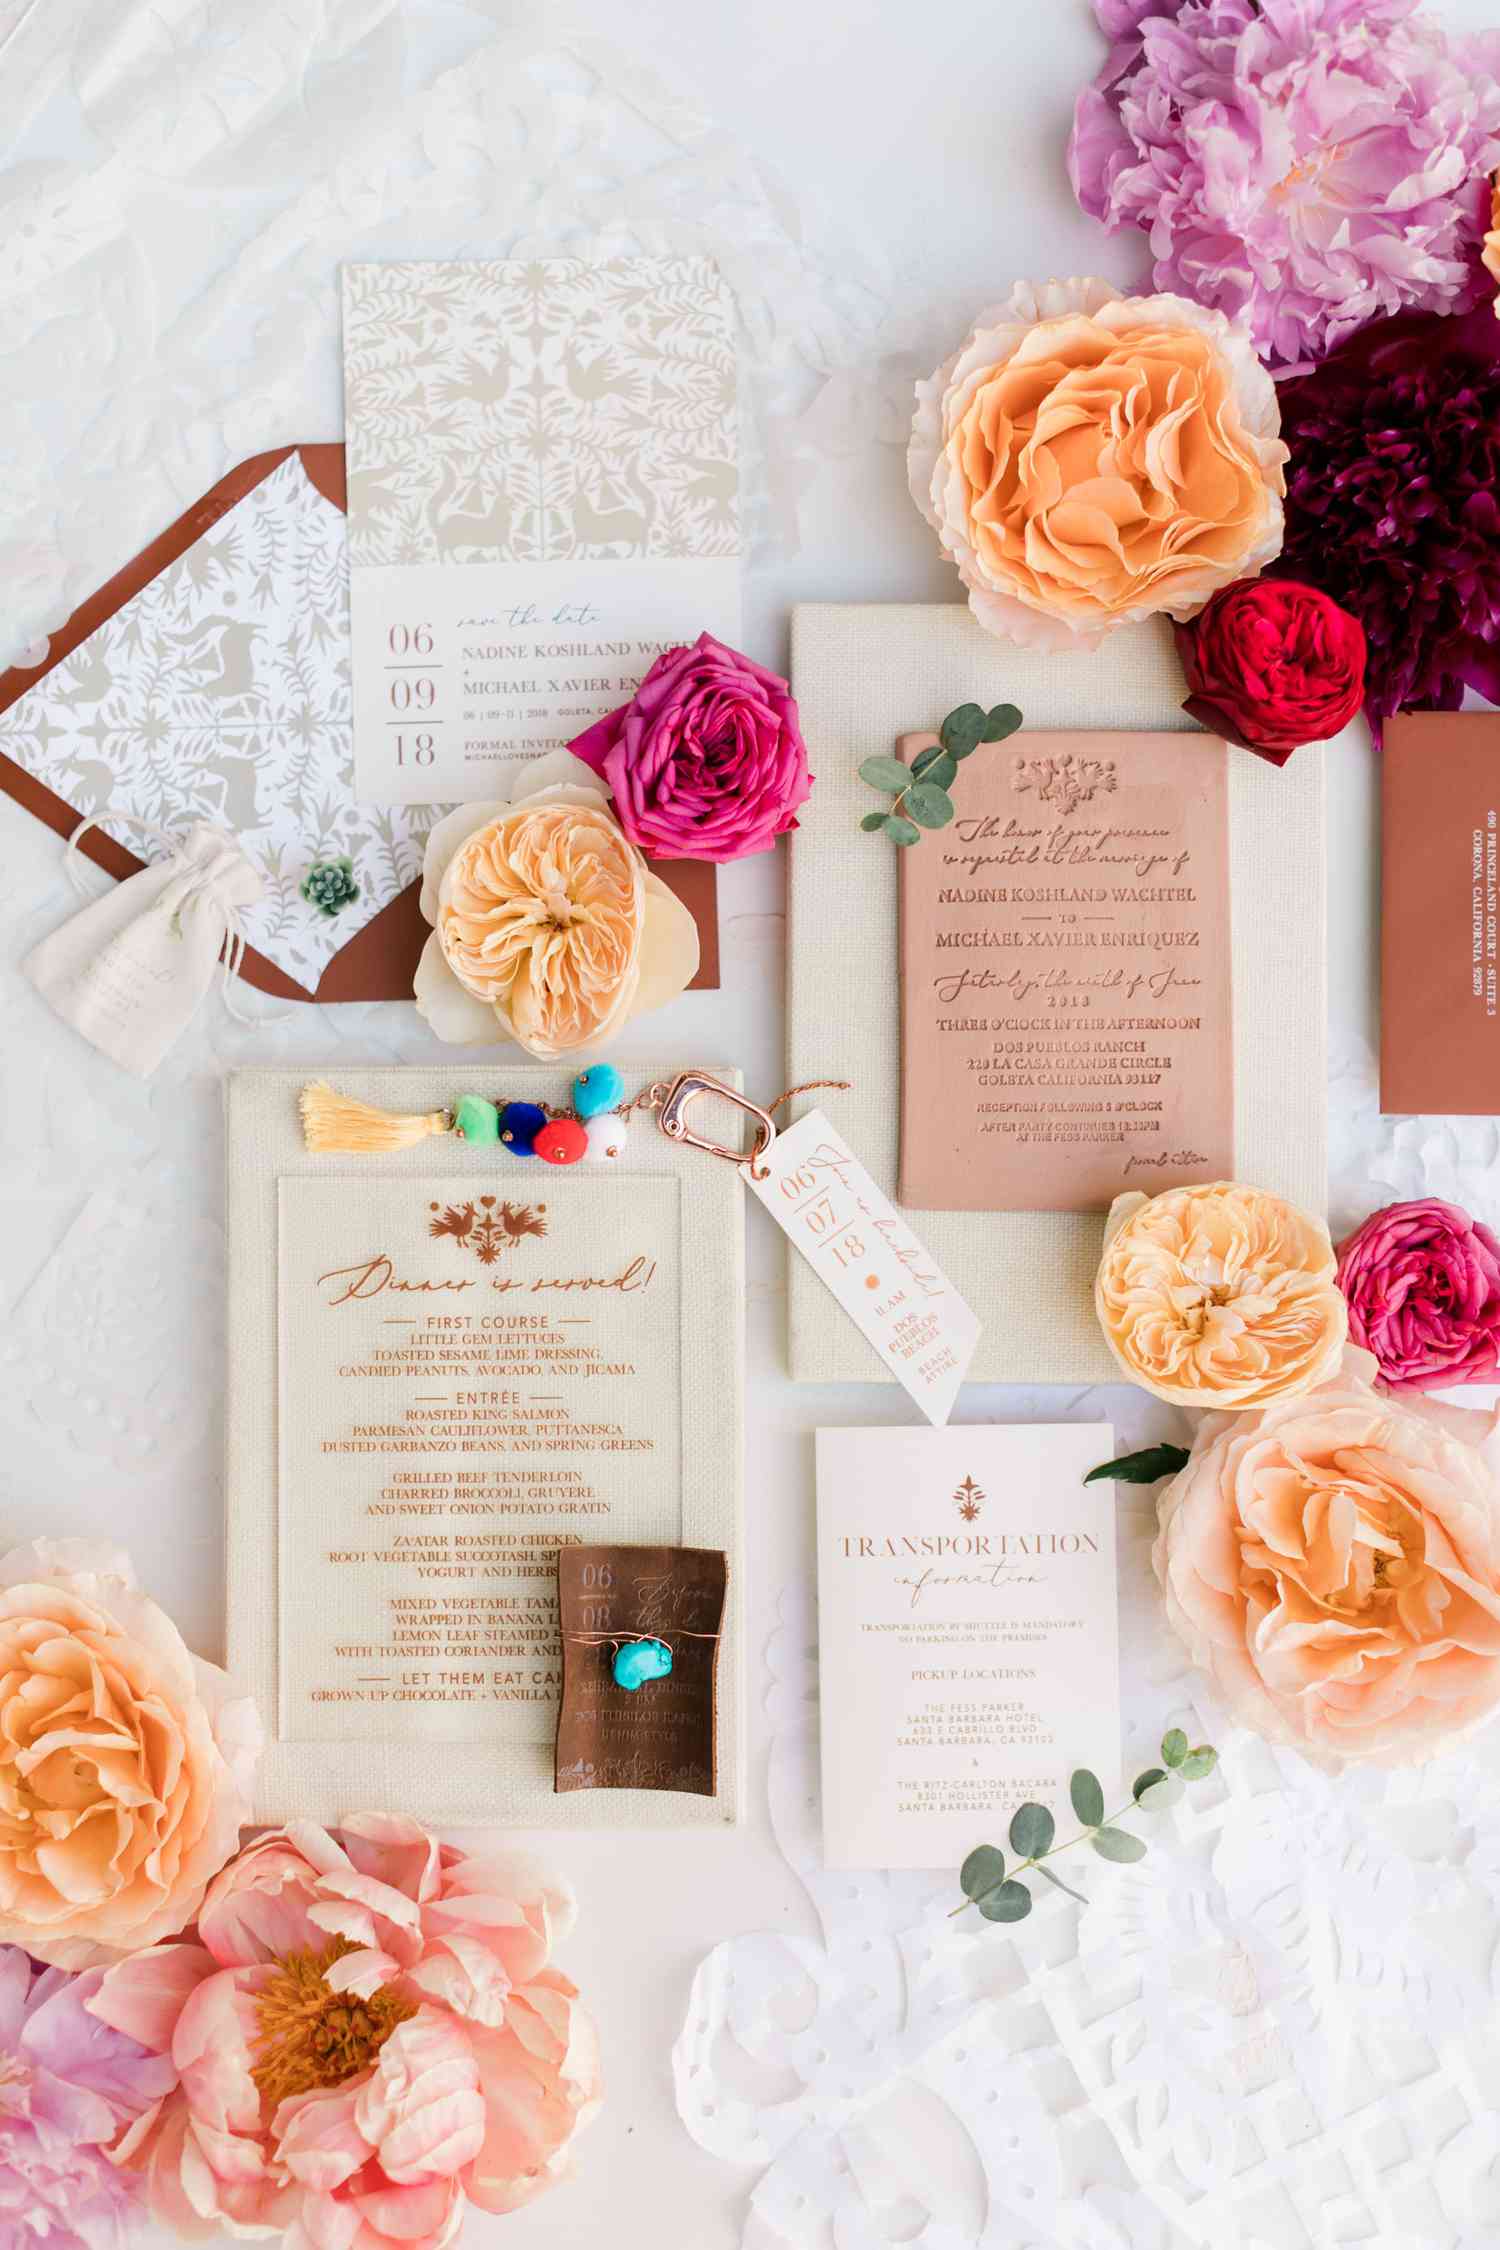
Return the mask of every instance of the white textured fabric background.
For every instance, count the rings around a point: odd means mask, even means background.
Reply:
[[[0,663],[22,650],[234,462],[266,445],[341,434],[336,268],[340,259],[671,247],[719,256],[740,302],[749,372],[747,646],[779,662],[793,600],[953,600],[953,581],[905,494],[901,455],[911,384],[1020,273],[1143,273],[1138,245],[1105,238],[1074,209],[1061,164],[1070,102],[1102,51],[1084,2],[807,0],[582,0],[543,11],[474,0],[0,0],[0,359],[9,418],[0,523]],[[1368,1776],[1337,1785],[1235,1740],[1222,1793],[1194,1807],[1177,1870],[1109,1871],[1076,1934],[1065,1907],[1006,1934],[965,1937],[952,1986],[941,1880],[824,1881],[808,1851],[812,1426],[910,1418],[894,1388],[795,1388],[783,1378],[780,1241],[751,1213],[746,1575],[751,1826],[732,1835],[540,1837],[583,1902],[564,1960],[600,2015],[609,2098],[571,2184],[512,2218],[471,2220],[464,2241],[485,2250],[869,2250],[896,2240],[930,2250],[1305,2250],[1476,2250],[1500,2240],[1496,2083],[1500,1843],[1491,1745],[1390,1786]],[[255,1009],[253,1031],[210,1010],[151,1084],[128,1082],[60,1029],[17,973],[24,949],[70,909],[57,839],[0,798],[0,1528],[128,1537],[143,1576],[206,1654],[223,1646],[221,1076],[231,1066],[451,1062],[406,1008]],[[1371,1078],[1376,880],[1374,763],[1358,731],[1328,750],[1332,1195],[1335,1223],[1426,1187],[1500,1222],[1495,1121],[1381,1121]],[[624,1058],[729,1054],[765,1095],[782,1088],[782,866],[772,859],[725,871],[723,991],[690,995],[631,1035]],[[1122,1502],[1122,1636],[1128,1755],[1190,1709],[1148,1577],[1146,1508]],[[1107,1412],[1126,1445],[1180,1432],[1136,1393],[972,1387],[962,1419]],[[1492,21],[1494,0],[1442,0],[1452,23]]]

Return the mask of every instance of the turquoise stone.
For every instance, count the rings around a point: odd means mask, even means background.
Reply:
[[[665,1644],[656,1639],[626,1644],[618,1649],[613,1657],[612,1672],[615,1683],[623,1689],[634,1691],[647,1682],[670,1674],[673,1667],[672,1653]]]
[[[500,1133],[499,1114],[495,1104],[480,1096],[467,1094],[459,1098],[454,1111],[454,1126],[458,1134],[468,1142],[476,1144],[496,1143]]]
[[[523,1102],[508,1102],[499,1115],[499,1138],[514,1154],[528,1156],[533,1155],[536,1136],[548,1122],[546,1113],[539,1105]]]
[[[621,1072],[611,1063],[591,1065],[574,1079],[572,1090],[575,1114],[582,1122],[616,1108],[622,1099],[624,1090]]]

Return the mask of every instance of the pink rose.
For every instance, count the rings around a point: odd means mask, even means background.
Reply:
[[[1500,1244],[1489,1230],[1457,1207],[1433,1198],[1391,1205],[1373,1214],[1345,1241],[1339,1252],[1338,1281],[1348,1302],[1351,1339],[1374,1354],[1386,1387],[1402,1391],[1494,1380],[1500,1372]]]
[[[693,646],[666,651],[651,667],[632,700],[578,736],[568,747],[609,783],[619,824],[636,848],[648,855],[729,861],[770,849],[810,794],[811,778],[795,701],[786,681],[704,633]]]
[[[470,1858],[405,1819],[351,1816],[337,1837],[307,1822],[259,1838],[212,1885],[199,1919],[199,1944],[164,1945],[110,1970],[89,2005],[96,2017],[174,2064],[180,2084],[124,2153],[144,2175],[155,2215],[180,2232],[285,2233],[286,2250],[444,2250],[458,2232],[467,2205],[504,2213],[535,2197],[565,2172],[573,2138],[599,2105],[597,2038],[572,1985],[549,1964],[553,1941],[572,1924],[571,1898],[515,1854]]]
[[[1374,1362],[1351,1348],[1339,1373],[1316,1391],[1255,1410],[1205,1416],[1187,1464],[1162,1492],[1153,1561],[1170,1621],[1239,1722],[1320,1760],[1412,1764],[1489,1717],[1500,1699],[1500,1416],[1425,1402],[1396,1402],[1373,1389]]]

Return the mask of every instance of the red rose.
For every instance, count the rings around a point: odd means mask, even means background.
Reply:
[[[1209,729],[1281,766],[1299,745],[1335,736],[1357,713],[1363,701],[1366,641],[1361,623],[1325,594],[1293,579],[1263,579],[1235,582],[1215,595],[1195,618],[1175,630],[1190,693],[1183,708]]]

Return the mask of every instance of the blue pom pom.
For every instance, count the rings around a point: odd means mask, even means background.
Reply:
[[[628,1691],[634,1691],[648,1681],[668,1676],[674,1667],[671,1650],[659,1640],[648,1640],[626,1644],[617,1650],[613,1658],[612,1671],[615,1684]]]
[[[526,1102],[509,1102],[501,1109],[499,1121],[499,1139],[513,1154],[527,1156],[533,1155],[535,1139],[547,1122],[546,1112],[538,1105]]]
[[[622,1074],[613,1064],[604,1063],[591,1066],[574,1078],[572,1091],[575,1114],[582,1121],[615,1109],[621,1101],[624,1092]]]

